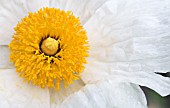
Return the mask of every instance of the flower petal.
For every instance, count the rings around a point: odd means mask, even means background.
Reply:
[[[88,63],[82,76],[83,81],[86,83],[98,81],[105,79],[118,80],[125,82],[130,82],[151,88],[163,96],[170,94],[170,78],[166,78],[153,72],[170,72],[170,48],[169,50],[170,44],[170,31],[169,33],[170,25],[169,10],[168,6],[170,3],[169,1],[155,0],[141,0],[143,1],[135,0],[128,1],[124,0],[111,0],[103,5],[91,18],[85,25],[85,30],[86,28],[88,34],[91,47],[90,50],[90,56],[88,59]]]
[[[10,63],[9,55],[9,51],[8,46],[0,46],[0,69],[5,68],[3,69],[7,68],[5,69],[10,68],[14,68],[11,62]]]
[[[68,98],[69,96],[78,91],[83,87],[85,86],[83,81],[82,80],[78,80],[76,81],[71,85],[67,87],[69,88],[64,88],[63,85],[65,84],[62,85],[59,91],[51,90],[50,92],[51,104],[51,108],[60,108],[60,107],[64,100]]]
[[[87,0],[77,0],[79,1],[71,0],[51,0],[50,3],[50,7],[53,7],[62,9],[67,11],[69,10],[73,11],[76,16],[80,17],[80,19],[83,25],[88,19],[90,19],[91,16],[95,13],[98,8],[99,8],[109,0],[91,0],[93,1]]]
[[[61,108],[76,108],[77,106],[81,106],[81,108],[121,108],[147,108],[147,105],[145,97],[140,87],[132,84],[122,83],[114,83],[110,81],[103,81],[95,84],[91,84],[87,85],[79,91],[71,95],[65,100],[61,106]]]
[[[107,79],[110,79],[116,81],[129,82],[141,85],[141,86],[145,86],[152,89],[160,94],[160,95],[165,96],[170,94],[170,78],[167,78],[150,71],[145,71],[139,70],[132,66],[132,67],[130,65],[128,64],[110,63],[106,63],[98,62],[94,60],[91,60],[87,65],[85,70],[82,74],[82,79],[86,84]],[[134,69],[134,70],[130,70],[131,68],[133,67]],[[127,68],[130,67],[131,67],[130,69]],[[137,71],[134,71],[135,69]]]
[[[49,5],[49,0],[24,0],[24,6],[26,7],[29,12],[35,12],[39,10],[41,8],[50,6]]]
[[[130,74],[126,72],[119,72],[119,73],[118,75],[116,72],[113,74],[117,74],[117,77],[116,75],[117,79],[119,76],[124,77],[123,79],[125,80],[123,81],[130,82],[141,85],[141,86],[145,86],[149,88],[150,88],[158,93],[162,96],[166,96],[170,94],[170,78],[161,76],[162,75],[154,74],[156,73],[142,72],[130,73]]]
[[[169,50],[170,45],[169,40],[170,42],[170,19],[169,14],[170,8],[167,7],[170,5],[170,2],[166,1],[158,0],[141,0],[143,1],[135,0],[128,1],[124,0],[111,0],[101,6],[85,25],[85,28],[87,31],[90,44],[90,56],[95,60],[108,63],[111,62],[118,63],[123,65],[127,64],[137,66],[144,71],[144,70],[156,72],[166,72],[170,71],[170,48]],[[133,68],[130,69],[133,71]]]
[[[37,87],[23,82],[21,78],[17,74],[15,71],[15,69],[1,69],[0,72],[0,107],[9,108],[13,107],[16,108],[50,108],[50,102],[49,93],[48,89],[42,89]]]
[[[23,1],[17,0],[1,0],[0,3],[0,25],[2,25],[4,26],[1,26],[0,31],[0,45],[5,45],[9,44],[12,39],[12,35],[14,34],[14,28],[18,22],[19,21],[25,16],[29,13],[27,12],[35,11],[39,10],[38,9],[49,5],[48,2],[49,4],[48,0],[42,0],[44,1],[36,0]]]

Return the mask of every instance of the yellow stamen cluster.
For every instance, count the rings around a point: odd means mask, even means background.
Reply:
[[[88,45],[86,32],[81,25],[79,18],[76,18],[71,11],[66,12],[62,10],[53,8],[43,8],[37,12],[31,13],[20,21],[15,28],[15,33],[11,42],[9,46],[10,50],[10,59],[14,64],[19,75],[25,79],[25,81],[30,82],[43,88],[47,87],[59,89],[60,87],[60,82],[63,81],[66,87],[74,81],[80,79],[80,73],[83,71],[84,67],[83,65],[86,63],[86,59],[85,59],[88,55],[89,46]]]

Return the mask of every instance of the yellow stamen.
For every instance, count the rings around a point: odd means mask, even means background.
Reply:
[[[24,77],[24,81],[30,82],[35,85],[37,85],[43,88],[48,87],[58,89],[60,88],[60,82],[63,81],[65,86],[71,84],[76,80],[80,79],[80,73],[83,71],[84,67],[83,65],[86,63],[86,58],[88,55],[89,46],[88,45],[86,32],[82,26],[81,26],[79,18],[76,18],[71,11],[66,12],[62,10],[53,8],[42,8],[38,12],[30,13],[20,21],[15,28],[15,32],[13,36],[13,40],[11,42],[9,46],[10,50],[10,60],[15,64],[16,70],[23,79]]]
[[[43,41],[41,46],[40,46],[43,52],[48,55],[53,55],[57,52],[59,45],[59,41],[54,39],[50,37],[49,37]]]

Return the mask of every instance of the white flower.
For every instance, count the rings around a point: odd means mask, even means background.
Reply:
[[[145,96],[143,92],[138,85],[149,87],[161,95],[165,96],[170,94],[170,79],[157,74],[155,72],[165,73],[170,71],[170,24],[170,11],[169,7],[170,3],[169,0],[76,0],[9,0],[0,0],[0,77],[0,108],[77,108],[147,108],[147,104]],[[48,88],[42,89],[34,85],[25,83],[16,72],[15,68],[9,59],[9,51],[7,46],[11,41],[14,34],[14,28],[21,19],[28,15],[28,12],[35,12],[44,7],[50,7],[59,8],[66,11],[71,10],[73,11],[74,15],[80,17],[81,23],[87,32],[88,39],[90,46],[90,55],[87,59],[88,63],[86,64],[81,76],[81,80],[76,81],[67,88],[61,87],[58,92]]]

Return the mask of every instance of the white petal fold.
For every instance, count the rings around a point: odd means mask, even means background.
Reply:
[[[170,94],[170,78],[166,77],[164,77],[160,75],[153,73],[149,73],[141,72],[129,74],[130,73],[123,73],[123,72],[120,74],[125,74],[120,76],[125,76],[125,80],[126,82],[130,82],[143,86],[145,86],[155,91],[161,95],[162,96],[166,96]]]
[[[47,7],[49,5],[49,1],[47,0],[21,0],[23,1],[19,0],[0,0],[0,26],[1,24],[0,33],[0,45],[5,45],[9,44],[12,39],[12,35],[14,34],[14,28],[21,19],[27,15],[28,15],[28,11],[29,12],[39,11],[37,10],[43,7]]]
[[[9,54],[10,56],[8,46],[0,46],[0,69],[4,69],[2,68],[6,69],[10,68],[14,68],[13,64],[10,62]]]
[[[110,0],[77,0],[79,1],[71,0],[50,0],[50,7],[60,8],[61,9],[66,11],[70,10],[73,11],[75,16],[80,17],[81,23],[84,24],[91,18],[98,8],[99,8],[108,1]]]
[[[79,91],[71,95],[62,103],[61,108],[75,108],[79,107],[84,108],[147,108],[147,105],[145,96],[139,86],[133,85],[134,84],[120,83],[114,83],[110,81],[103,81],[93,84],[89,84],[87,85]]]
[[[159,93],[160,95],[165,96],[169,95],[170,93],[170,78],[159,75],[151,71],[143,71],[145,68],[141,67],[142,68],[141,70],[135,67],[135,65],[132,65],[124,63],[104,63],[91,60],[86,66],[86,68],[84,72],[82,74],[82,78],[85,83],[90,83],[103,80],[108,79],[116,81],[129,82],[141,85],[141,86],[145,86]]]
[[[23,79],[19,77],[15,71],[15,69],[1,69],[0,72],[0,108],[50,108],[50,100],[49,93],[48,89],[42,89],[38,87],[28,84],[24,82],[23,83]]]

